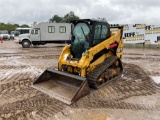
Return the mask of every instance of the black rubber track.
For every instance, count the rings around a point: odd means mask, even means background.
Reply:
[[[108,83],[113,80],[121,76],[123,71],[123,69],[121,61],[118,57],[114,56],[112,56],[108,58],[101,64],[97,66],[99,67],[95,68],[92,72],[91,71],[87,77],[88,83],[91,88],[97,89]],[[119,75],[115,77],[114,77],[108,81],[105,81],[107,82],[99,86],[96,85],[96,82],[99,76],[111,66],[117,59],[119,62],[120,71],[120,75]]]

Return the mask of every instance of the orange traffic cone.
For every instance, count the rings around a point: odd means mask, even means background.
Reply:
[[[3,43],[3,38],[1,36],[0,39],[1,43]]]

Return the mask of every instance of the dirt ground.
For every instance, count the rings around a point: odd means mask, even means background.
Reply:
[[[57,68],[57,63],[58,57],[64,45],[48,44],[44,46],[40,46],[31,48],[22,48],[17,42],[13,41],[5,41],[2,43],[0,43],[0,107],[0,120],[44,120],[111,120],[160,120],[160,77],[160,49],[135,49],[124,48],[124,53],[123,60],[124,70],[123,77],[112,82],[98,90],[92,90],[91,93],[70,106],[67,105],[38,91],[31,87],[33,83],[40,74],[47,68]],[[157,78],[156,82],[149,76],[156,76]]]

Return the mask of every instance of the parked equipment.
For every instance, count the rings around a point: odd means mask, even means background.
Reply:
[[[64,47],[59,57],[58,64],[58,70],[53,69],[49,69],[45,70],[39,78],[33,83],[33,87],[53,97],[70,105],[72,103],[90,93],[90,88],[97,89],[103,86],[109,82],[121,76],[123,69],[121,61],[123,52],[123,41],[122,37],[123,29],[121,26],[117,26],[118,30],[117,33],[110,32],[110,25],[106,21],[102,21],[87,19],[82,19],[78,20],[71,21],[72,26],[71,39],[71,44]]]

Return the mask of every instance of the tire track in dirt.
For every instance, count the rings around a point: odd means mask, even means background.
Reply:
[[[37,55],[48,54],[52,54],[56,53],[56,54],[61,52],[61,49],[58,50],[53,48],[49,48],[47,49],[26,49],[25,51],[21,52],[19,52],[19,49],[17,49],[18,51],[10,53],[6,52],[0,53],[0,57],[3,56],[21,56],[25,55],[25,57],[27,53],[28,54],[34,55],[32,54]]]
[[[10,71],[0,79],[2,85],[4,81],[4,83],[6,83],[14,81],[18,81],[28,79],[35,79],[35,77],[36,77],[40,74],[39,70],[32,72],[28,72],[30,70],[25,71],[27,72],[21,70],[17,70],[19,71]]]
[[[28,80],[21,80],[8,83],[0,85],[0,91],[1,95],[2,95],[6,94],[4,95],[11,94],[12,94],[10,91],[14,92],[12,91],[18,91],[22,89],[28,88],[33,82],[33,80],[26,79]]]
[[[9,56],[0,56],[0,59],[10,59],[14,58],[21,59],[19,58],[24,59],[58,59],[59,55],[56,54],[58,53],[54,54],[50,54],[46,53],[42,55],[42,53],[39,54],[41,55],[35,55],[31,54],[30,56],[30,54],[25,56],[26,55],[21,55],[17,56],[19,55]]]
[[[133,55],[146,56],[160,56],[160,54],[149,54],[137,53],[123,53],[123,55]]]
[[[60,102],[56,103],[56,105],[54,102],[54,105],[49,105],[45,107],[44,108],[39,110],[35,112],[34,117],[34,118],[38,120],[41,119],[46,119],[53,118],[56,113],[60,112],[68,106],[64,104],[62,105],[58,103]]]
[[[139,67],[135,65],[130,64],[128,67],[125,64],[124,66],[126,67],[124,71],[124,77],[121,79],[114,81],[106,86],[105,89],[109,89],[109,91],[111,91],[111,95],[113,93],[112,91],[115,91],[115,94],[116,92],[118,96],[114,99],[117,100],[122,100],[127,98],[133,96],[148,95],[155,94],[159,89],[156,83],[153,82],[143,70]],[[135,68],[134,70],[132,69]],[[131,69],[133,70],[128,70]]]
[[[96,101],[93,99],[91,99],[88,101],[83,100],[86,101],[82,103],[85,105],[81,106],[77,103],[71,106],[74,108],[89,108],[87,109],[96,108],[105,108],[120,109],[125,109],[136,110],[140,110],[155,111],[160,111],[160,106],[151,106],[143,104],[136,104],[128,103],[120,101],[103,100],[97,99]]]
[[[140,55],[141,56],[145,54],[139,53],[125,53],[124,51],[123,55]]]
[[[160,106],[158,106],[158,108],[155,106],[151,106],[151,107],[146,105],[136,104],[126,103],[123,101],[121,101],[134,96],[143,96],[155,94],[159,92],[160,91],[160,87],[150,79],[148,75],[139,67],[135,65],[131,64],[124,64],[124,77],[120,79],[118,79],[97,90],[92,90],[92,92],[87,96],[81,99],[74,104],[72,106],[75,108],[111,108],[120,109],[145,110],[159,110]]]
[[[14,93],[12,92],[14,92],[20,91],[26,88],[28,88],[32,85],[33,81],[37,78],[38,75],[36,71],[32,72],[34,73],[27,72],[29,73],[24,72],[26,73],[19,73],[15,75],[16,74],[12,74],[11,77],[7,78],[9,79],[3,79],[5,80],[4,83],[4,85],[1,81],[0,88],[0,94],[1,96],[6,95],[10,95]]]
[[[12,118],[16,119],[20,117],[18,116],[22,116],[26,119],[30,118],[31,119],[38,119],[40,117],[41,119],[45,119],[49,117],[51,117],[55,114],[59,112],[66,107],[66,104],[62,103],[63,102],[58,101],[55,99],[51,99],[47,96],[43,94],[40,94],[42,95],[31,97],[33,98],[26,99],[21,101],[17,101],[13,103],[6,104],[2,106],[1,107],[0,111],[0,115],[2,119],[7,119],[7,120]]]
[[[42,56],[28,56],[25,58],[30,59],[54,59],[52,60],[57,59],[58,59],[59,55],[42,55],[44,56],[40,55]]]
[[[29,97],[34,95],[35,96],[39,94],[41,93],[39,92],[38,94],[38,91],[34,91],[36,90],[30,87],[29,88],[25,88],[20,90],[16,89],[14,89],[10,90],[10,91],[9,95],[8,93],[3,95],[4,100],[5,99],[8,99],[17,97],[21,97],[26,96],[24,97]]]
[[[0,65],[1,72],[0,74],[1,76],[0,81],[2,85],[4,83],[2,82],[7,83],[13,81],[17,81],[23,79],[33,79],[40,74],[41,69],[37,68],[36,66],[20,65]]]
[[[31,67],[32,66],[22,65],[17,65],[19,66],[13,65],[0,65],[0,69],[28,69],[33,68],[33,66]]]
[[[124,57],[124,59],[139,60],[143,60],[154,61],[160,61],[160,58],[156,58],[144,57]]]
[[[32,72],[34,73],[28,72],[26,72],[20,73],[21,70],[20,69],[18,74],[17,71],[10,74],[10,75],[3,78],[2,81],[5,80],[5,83],[5,84],[1,84],[0,87],[1,98],[10,100],[14,98],[15,98],[22,101],[18,101],[17,100],[17,104],[21,103],[22,102],[25,104],[24,101],[24,99],[33,97],[34,99],[38,96],[42,94],[42,93],[30,87],[37,76],[37,72]],[[29,109],[25,110],[23,107],[21,111],[19,107],[18,108],[17,110],[13,109],[9,111],[7,107],[8,106],[12,106],[11,108],[15,108],[14,104],[14,100],[13,103],[8,104],[4,104],[0,116],[4,119],[15,119],[19,118],[20,119],[33,119],[33,115],[32,113],[34,110]],[[41,99],[37,101],[33,103],[34,105],[36,110],[37,116],[41,116],[41,118],[45,118],[45,114],[46,109],[48,111],[48,115],[47,116],[53,115],[59,111],[60,111],[63,109],[63,105],[57,105],[61,103],[61,102],[56,103],[56,105],[52,105],[48,107],[39,106],[36,104],[42,103],[40,102],[44,100],[40,98]],[[14,69],[19,69],[19,66],[15,67],[16,66],[0,66],[5,69],[7,69],[5,68],[16,70]],[[35,119],[37,117],[35,116],[34,116]],[[24,66],[22,67],[25,69],[24,67]],[[29,71],[30,69],[30,68],[28,69]],[[53,99],[52,99],[53,101],[55,100]],[[29,104],[28,108],[30,106]],[[6,83],[7,82],[8,80],[8,83]],[[10,109],[10,107],[8,108]],[[30,99],[29,100],[30,102]],[[55,107],[52,107],[53,106]],[[9,112],[6,112],[7,111]]]
[[[115,80],[115,81],[103,87],[98,90],[92,90],[92,92],[87,96],[81,99],[72,105],[71,107],[76,108],[105,108],[122,109],[143,110],[159,110],[159,105],[158,107],[154,106],[149,106],[145,105],[137,104],[126,103],[121,100],[123,100],[128,98],[134,96],[148,95],[156,93],[159,88],[157,87],[155,83],[151,81],[144,71],[142,70],[137,66],[131,64],[131,65],[125,64],[124,76],[127,78],[123,79]],[[3,116],[7,116],[7,115],[12,113],[12,117],[16,118],[16,117],[20,115],[24,116],[30,115],[30,119],[34,116],[35,119],[41,119],[39,118],[46,119],[52,117],[58,112],[59,112],[64,109],[67,105],[59,101],[52,98],[48,98],[48,100],[53,102],[53,104],[52,105],[48,104],[44,107],[38,104],[45,98],[47,97],[39,97],[38,101],[34,103],[35,108],[29,109],[24,107],[24,106],[16,108],[14,104],[16,103],[6,104],[2,105],[3,111],[0,111],[0,112]],[[27,100],[30,101],[36,101],[36,98],[42,92],[34,92],[34,97],[30,98],[32,93],[33,89],[29,88],[29,87],[33,82],[35,80],[27,80],[23,80],[21,76],[21,80],[5,84],[0,86],[0,88],[4,88],[3,89],[1,93],[2,94],[4,98],[8,98],[9,99],[16,96],[21,96],[24,94],[22,93],[27,94],[28,98]],[[25,102],[27,101],[22,99],[21,101],[17,101],[18,106],[21,106],[18,104],[24,103],[24,105],[27,104],[31,105],[30,104]],[[7,107],[11,106],[15,109],[13,109],[9,111]],[[17,114],[17,113],[12,111],[17,111],[22,111]],[[21,75],[25,77],[26,74]],[[32,117],[32,113],[33,111],[34,115]],[[136,73],[138,72],[136,71],[142,71],[140,72]],[[133,71],[133,67],[135,68]],[[42,96],[44,96],[43,93]]]

